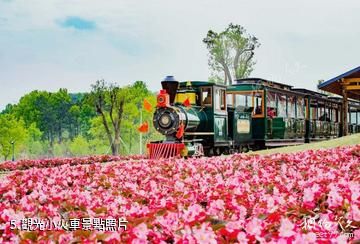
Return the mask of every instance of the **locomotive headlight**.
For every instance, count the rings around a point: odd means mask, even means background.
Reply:
[[[166,114],[164,114],[160,117],[160,121],[159,122],[161,126],[161,127],[166,128],[170,127],[171,121],[170,115],[165,113]]]

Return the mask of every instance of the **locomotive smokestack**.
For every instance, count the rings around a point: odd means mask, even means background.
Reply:
[[[171,104],[173,104],[175,99],[176,93],[178,86],[179,82],[173,77],[175,76],[166,76],[162,82],[161,81],[162,87],[169,95],[170,103]]]

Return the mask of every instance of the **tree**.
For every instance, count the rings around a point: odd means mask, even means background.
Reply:
[[[22,120],[17,120],[13,115],[9,114],[0,115],[0,154],[4,156],[6,161],[12,153],[12,143],[15,143],[15,153],[19,152],[23,148],[24,144],[28,137],[28,133],[26,129]]]
[[[89,143],[85,138],[80,135],[79,135],[71,142],[69,146],[69,150],[72,156],[86,156],[91,154],[92,153],[89,148]]]
[[[209,65],[213,72],[213,76],[211,79],[217,82],[224,79],[224,84],[231,84],[234,76],[237,79],[248,77],[253,70],[255,63],[253,59],[255,47],[256,48],[260,46],[257,38],[246,33],[244,27],[230,23],[226,30],[219,33],[209,30],[206,37],[203,40],[209,52]],[[223,79],[218,75],[223,73]]]
[[[132,143],[133,138],[135,138],[140,134],[137,130],[140,124],[140,110],[142,106],[144,98],[145,98],[155,104],[156,96],[149,91],[146,85],[143,81],[137,81],[132,85],[123,87],[119,87],[114,84],[108,84],[103,79],[93,84],[91,92],[88,97],[88,101],[95,107],[98,117],[91,120],[92,124],[90,130],[93,140],[103,141],[104,139],[101,135],[105,135],[107,140],[110,145],[113,156],[119,154],[121,148],[126,153],[131,153],[135,147]],[[152,117],[152,113],[143,112],[143,120],[151,121]],[[101,123],[102,127],[98,128]]]
[[[92,89],[89,98],[90,102],[94,105],[97,113],[101,118],[104,127],[110,144],[113,155],[119,155],[120,137],[120,129],[123,113],[123,109],[125,101],[127,95],[125,89],[122,89],[114,84],[108,84],[103,80],[99,80],[94,84],[92,85]],[[110,124],[107,118],[107,113],[110,119]]]

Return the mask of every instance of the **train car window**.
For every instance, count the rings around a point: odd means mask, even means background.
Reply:
[[[236,110],[238,110],[240,112],[252,112],[251,103],[251,97],[247,94],[234,94],[235,98],[235,100],[234,98]]]
[[[226,110],[225,91],[224,89],[216,89],[215,92],[214,103],[216,111],[217,110]]]
[[[287,117],[286,99],[286,95],[283,95],[279,94],[278,97],[278,116],[281,117]]]
[[[333,111],[334,114],[335,122],[340,122],[340,107],[337,105],[335,105],[335,108],[333,109],[334,113]]]
[[[295,97],[293,96],[288,96],[288,117],[293,118],[295,118]]]
[[[214,106],[216,110],[221,110],[221,94],[219,89],[215,89],[214,100]]]
[[[334,106],[334,108],[332,108],[331,113],[331,120],[334,122],[338,122],[337,114],[337,110]]]
[[[204,87],[202,88],[201,89],[201,93],[202,105],[205,106],[211,106],[212,104],[212,88],[210,87]]]
[[[221,89],[220,92],[220,109],[222,110],[226,110],[226,94],[224,89]]]
[[[253,96],[253,100],[254,114],[257,115],[262,115],[263,113],[263,104],[262,97],[263,99],[262,93],[258,92],[254,92]]]
[[[326,120],[326,116],[324,104],[319,104],[318,107],[317,111],[318,113],[318,120],[323,121],[324,121]]]
[[[326,121],[331,121],[330,116],[330,104],[327,104],[325,108],[324,119]]]
[[[227,94],[226,100],[227,104],[227,106],[232,107],[234,107],[233,94]]]
[[[304,98],[302,97],[297,97],[296,110],[297,114],[297,118],[302,119],[306,118],[305,117],[305,108],[304,103],[305,105]]]
[[[354,112],[351,112],[351,122],[352,124],[356,124],[357,123],[356,118],[357,120],[356,116],[357,117],[356,111],[352,111]]]
[[[267,116],[268,118],[272,118],[277,116],[277,94],[273,92],[268,92],[267,95]]]
[[[317,120],[317,109],[316,105],[312,105],[310,109],[310,118],[314,120]]]

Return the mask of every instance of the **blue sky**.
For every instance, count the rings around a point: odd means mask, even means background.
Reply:
[[[60,25],[61,26],[65,28],[73,28],[80,31],[89,30],[94,30],[96,29],[96,25],[94,21],[90,20],[87,20],[77,16],[69,16],[64,20],[59,23]]]
[[[360,32],[355,28],[360,21],[359,9],[360,5],[359,1],[299,0],[249,1],[239,0],[217,1],[213,0],[181,1],[155,0],[151,1],[117,0],[76,0],[72,1],[56,0],[0,0],[0,110],[8,103],[15,103],[22,95],[35,89],[53,91],[65,86],[70,92],[88,91],[92,83],[98,79],[103,79],[125,85],[137,80],[144,80],[152,90],[160,89],[160,80],[167,75],[173,75],[180,80],[206,80],[210,74],[207,64],[207,53],[202,40],[209,28],[220,32],[231,22],[243,25],[249,32],[257,37],[262,44],[255,54],[257,62],[252,76],[261,77],[305,88],[314,89],[317,79],[329,79],[352,68],[360,65],[358,61]]]

